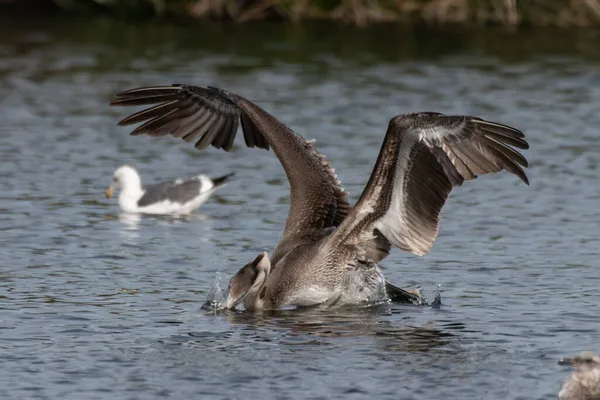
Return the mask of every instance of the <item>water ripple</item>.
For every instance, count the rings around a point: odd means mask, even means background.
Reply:
[[[600,93],[597,42],[583,34],[516,36],[448,34],[434,39],[386,28],[400,41],[377,39],[384,31],[330,31],[320,26],[309,32],[257,25],[253,34],[241,27],[204,26],[200,28],[133,26],[101,20],[82,23],[49,21],[32,28],[12,22],[0,24],[0,33],[10,41],[0,47],[0,82],[6,91],[0,102],[0,176],[0,246],[0,398],[266,398],[543,399],[554,398],[566,372],[555,365],[558,357],[597,346],[600,276],[597,272],[600,184],[597,172],[600,163],[598,137]],[[258,316],[245,313],[211,313],[200,309],[218,273],[228,277],[259,252],[274,248],[287,214],[288,186],[277,160],[268,152],[247,149],[238,141],[229,155],[213,149],[200,153],[173,138],[134,138],[115,125],[124,112],[106,106],[114,92],[136,85],[191,82],[225,85],[256,101],[308,138],[316,138],[319,149],[330,158],[353,201],[358,197],[375,161],[388,120],[395,114],[421,110],[475,114],[522,128],[530,141],[531,187],[526,187],[507,175],[484,177],[455,191],[443,212],[440,236],[430,255],[420,258],[396,251],[382,265],[389,280],[405,286],[421,285],[429,299],[441,284],[445,305],[440,309],[393,306],[366,310],[315,313],[281,312]],[[191,218],[137,217],[120,215],[116,202],[101,197],[114,169],[125,162],[137,165],[146,183],[204,172],[214,174],[236,171],[236,179]]]

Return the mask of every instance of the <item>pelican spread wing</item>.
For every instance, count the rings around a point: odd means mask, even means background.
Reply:
[[[132,131],[132,135],[162,136],[169,134],[189,142],[194,141],[196,149],[203,149],[210,145],[227,151],[231,150],[240,122],[247,147],[271,148],[281,163],[289,180],[291,193],[290,208],[282,242],[291,245],[302,236],[309,236],[340,224],[351,208],[347,199],[348,194],[343,190],[333,170],[323,155],[318,152],[311,141],[307,141],[260,107],[238,95],[218,88],[207,86],[173,85],[137,88],[119,93],[110,104],[116,106],[153,106],[135,113],[120,121],[119,126],[143,123]]]
[[[468,116],[449,116],[437,113],[417,113],[396,116],[391,120],[374,169],[360,199],[330,240],[334,247],[344,242],[365,247],[369,239],[379,234],[400,249],[419,255],[424,255],[430,250],[438,234],[439,215],[453,187],[461,185],[464,181],[474,179],[481,175],[505,170],[516,175],[528,185],[528,179],[522,167],[527,167],[527,160],[514,148],[525,149],[529,147],[522,132],[512,127]]]

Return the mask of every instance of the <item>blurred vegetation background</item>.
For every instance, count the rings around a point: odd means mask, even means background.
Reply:
[[[262,20],[285,20],[295,22],[319,19],[329,19],[356,26],[364,26],[376,23],[403,22],[413,24],[442,25],[502,25],[510,27],[525,26],[582,27],[600,26],[600,0],[0,0],[0,8],[19,8],[27,12],[52,10],[62,12],[99,14],[106,13],[125,18],[142,18],[171,17],[204,20],[231,20],[239,22]]]

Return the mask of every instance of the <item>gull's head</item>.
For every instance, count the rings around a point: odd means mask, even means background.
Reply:
[[[107,189],[105,193],[106,197],[109,198],[114,194],[115,190],[119,188],[123,190],[128,186],[133,184],[140,185],[140,179],[138,174],[136,170],[132,167],[127,165],[123,165],[114,172],[111,184]]]
[[[566,358],[561,358],[558,363],[562,365],[569,365],[573,366],[577,370],[600,369],[600,357],[594,353],[589,351],[585,351],[576,355],[572,357]]]
[[[236,273],[230,280],[228,293],[224,308],[231,309],[243,302],[246,310],[262,309],[266,292],[266,284],[267,278],[271,271],[271,264],[267,253],[263,252],[251,262],[247,264]]]

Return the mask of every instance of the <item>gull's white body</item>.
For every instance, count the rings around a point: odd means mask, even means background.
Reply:
[[[192,178],[198,179],[201,183],[201,190],[192,200],[182,203],[166,200],[143,206],[138,205],[139,200],[146,194],[146,190],[142,186],[140,177],[137,171],[132,167],[126,165],[117,169],[114,174],[114,186],[120,188],[119,198],[119,205],[124,212],[129,213],[156,214],[184,215],[189,214],[197,209],[205,203],[214,191],[215,187],[212,180],[207,175],[198,175]],[[174,184],[182,184],[184,180],[178,179]]]

